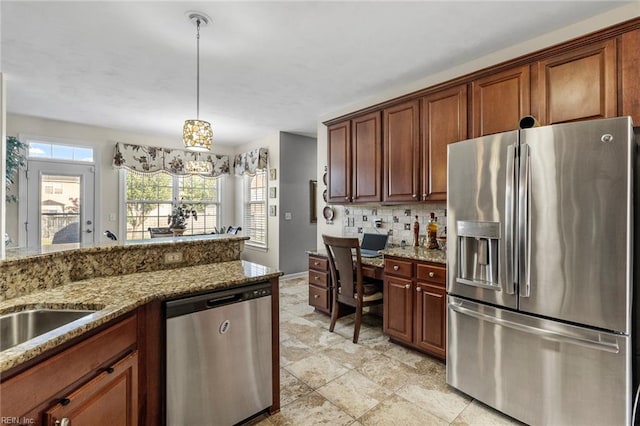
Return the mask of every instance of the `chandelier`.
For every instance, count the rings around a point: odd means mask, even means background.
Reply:
[[[212,145],[213,131],[210,123],[199,119],[199,90],[200,86],[199,82],[200,72],[199,74],[200,57],[199,53],[200,29],[200,25],[207,25],[209,22],[209,18],[198,12],[188,12],[186,16],[196,25],[197,31],[197,53],[196,92],[197,96],[196,107],[196,119],[186,120],[183,127],[183,140],[185,148],[192,151],[209,151]]]

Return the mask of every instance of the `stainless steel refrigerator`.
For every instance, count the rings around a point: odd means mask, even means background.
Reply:
[[[448,150],[448,312],[447,383],[486,404],[530,425],[630,425],[632,405],[632,295],[634,276],[634,187],[638,187],[636,144],[630,117],[623,117],[524,129],[450,144]]]

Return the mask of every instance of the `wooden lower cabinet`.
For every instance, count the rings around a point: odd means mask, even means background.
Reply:
[[[318,311],[328,314],[330,314],[331,310],[330,278],[328,260],[326,257],[310,255],[308,263],[309,267],[308,271],[309,293],[309,305],[313,306]]]
[[[137,374],[138,360],[137,350],[106,369],[96,377],[45,411],[45,425],[51,425],[64,424],[64,418],[74,425],[111,426],[115,425],[128,426],[138,425],[138,406],[137,402],[138,386]]]
[[[54,426],[67,417],[70,425],[137,425],[139,420],[139,390],[137,338],[137,315],[128,315],[127,317],[100,332],[82,340],[14,375],[6,374],[0,385],[0,412],[3,418],[19,418],[25,424]]]
[[[442,359],[446,358],[446,291],[444,286],[446,273],[446,268],[442,266],[418,261],[410,261],[393,258],[385,258],[384,277],[384,303],[383,332],[393,340],[413,347]]]

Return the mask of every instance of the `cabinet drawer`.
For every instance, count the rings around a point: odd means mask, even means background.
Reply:
[[[389,274],[411,278],[413,273],[412,262],[410,261],[405,261],[394,259],[384,258],[384,273]]]
[[[328,294],[329,290],[327,288],[317,287],[313,285],[309,285],[309,305],[325,310],[329,310],[329,299]]]
[[[446,279],[446,268],[423,264],[417,264],[417,269],[416,274],[418,280],[428,281],[434,283],[445,285]]]
[[[316,257],[312,257],[310,256],[308,260],[308,265],[309,269],[317,270],[322,271],[328,271],[328,259],[326,258]]]
[[[309,276],[308,281],[310,285],[314,285],[326,288],[327,286],[328,288],[327,282],[328,284],[328,275],[330,275],[326,272],[322,272],[311,270],[309,270]]]

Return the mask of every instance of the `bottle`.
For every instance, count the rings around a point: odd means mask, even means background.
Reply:
[[[415,218],[413,230],[414,234],[414,246],[417,247],[419,246],[419,224],[418,215],[416,215]]]
[[[437,234],[438,228],[437,219],[435,216],[434,212],[430,212],[430,219],[427,228],[427,249],[438,249]]]

